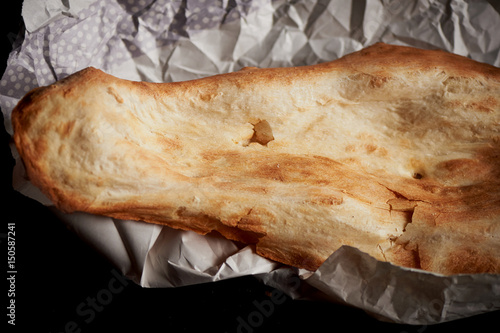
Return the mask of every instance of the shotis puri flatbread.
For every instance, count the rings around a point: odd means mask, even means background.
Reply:
[[[34,90],[22,99],[13,112],[14,139],[31,181],[45,193],[64,212],[81,211],[124,219],[139,220],[202,233],[217,232],[230,239],[255,245],[259,254],[283,263],[312,270],[317,269],[328,256],[342,245],[354,246],[380,260],[444,274],[465,273],[500,273],[500,69],[449,53],[381,44],[375,45],[334,61],[311,66],[263,69],[245,68],[237,72],[184,82],[168,83],[134,82],[113,77],[93,68],[84,69],[52,85]]]

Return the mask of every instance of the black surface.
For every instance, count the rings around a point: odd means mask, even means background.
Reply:
[[[69,231],[48,209],[12,190],[10,175],[13,163],[8,145],[10,138],[1,125],[2,183],[2,227],[1,234],[7,234],[7,223],[16,223],[16,326],[6,325],[9,332],[26,332],[27,328],[36,332],[79,332],[130,331],[141,326],[141,332],[193,332],[201,329],[212,332],[264,332],[307,331],[350,332],[380,330],[384,332],[450,332],[460,329],[466,331],[498,332],[499,311],[449,323],[431,326],[417,326],[388,324],[375,320],[359,310],[330,303],[298,301],[280,298],[281,304],[275,304],[273,308],[266,307],[274,289],[264,286],[252,277],[248,277],[208,284],[172,289],[144,289],[116,275],[117,271],[108,262]],[[3,33],[0,37],[2,47],[1,70],[3,74],[7,57],[13,41],[19,30],[21,8],[20,3],[2,12]],[[7,324],[8,284],[3,283],[5,289],[0,292],[2,296],[2,324]],[[7,240],[2,236],[1,241],[2,274],[7,272]]]

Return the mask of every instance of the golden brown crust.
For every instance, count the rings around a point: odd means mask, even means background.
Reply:
[[[314,270],[341,245],[355,246],[380,260],[444,274],[467,273],[500,273],[500,69],[449,53],[386,45],[381,43],[331,62],[312,66],[267,69],[247,68],[241,71],[192,81],[159,84],[121,80],[92,68],[85,69],[53,85],[33,90],[21,100],[13,112],[14,139],[30,178],[59,208],[67,212],[79,211],[162,224],[203,233],[217,231],[229,239],[255,244],[259,254],[284,263]]]

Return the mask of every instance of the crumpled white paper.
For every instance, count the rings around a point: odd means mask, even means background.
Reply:
[[[92,3],[97,0],[89,0],[85,1],[77,0],[69,0],[65,1],[55,0],[26,0],[23,2],[22,13],[23,18],[30,18],[25,20],[24,21],[25,27],[28,32],[33,32],[39,28],[44,26],[64,16],[73,17],[78,18],[78,14],[81,10],[87,8]]]
[[[117,0],[95,1],[73,0],[25,0],[22,13],[26,28],[24,39],[18,48],[12,51],[7,68],[0,82],[0,102],[7,131],[12,134],[10,115],[14,105],[30,90],[39,86],[47,85],[88,66],[94,66],[121,78],[158,82],[187,80],[237,70],[245,66],[270,67],[297,66],[332,60],[380,41],[388,43],[426,48],[440,48],[500,67],[500,13],[487,1],[404,1],[400,0],[354,1],[186,0],[182,1],[150,0]],[[461,275],[445,277],[426,272],[401,268],[378,261],[354,248],[344,247],[338,250],[314,273],[281,265],[256,255],[252,246],[242,246],[215,235],[201,236],[195,233],[134,221],[124,221],[81,213],[67,214],[58,213],[62,220],[83,239],[102,253],[127,276],[144,287],[172,287],[213,281],[251,274],[256,276],[265,283],[281,289],[294,298],[324,298],[358,307],[384,320],[414,324],[430,324],[457,319],[500,308],[500,275]],[[11,147],[17,161],[13,176],[15,189],[45,204],[51,204],[27,179],[16,149]]]

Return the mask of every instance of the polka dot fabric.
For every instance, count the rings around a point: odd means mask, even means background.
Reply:
[[[186,39],[200,31],[217,27],[224,23],[240,19],[249,13],[251,7],[248,1],[226,1],[204,0],[175,1],[159,0],[107,0],[95,2],[72,17],[61,16],[48,24],[30,33],[26,32],[21,46],[12,52],[9,58],[6,71],[0,81],[0,105],[6,118],[7,131],[11,132],[10,125],[8,120],[10,112],[21,97],[34,88],[50,84],[88,66],[93,66],[107,71],[124,61],[150,53],[154,49]]]

